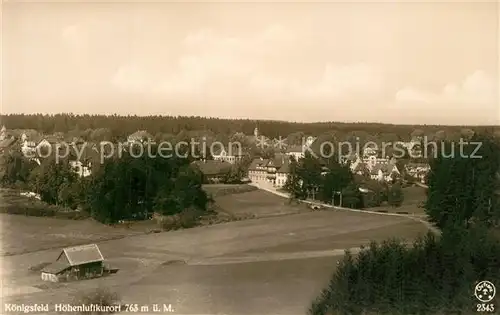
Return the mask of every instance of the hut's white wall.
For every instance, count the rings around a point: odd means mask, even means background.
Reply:
[[[49,273],[43,272],[41,274],[41,278],[43,281],[58,282],[58,278],[57,275]]]

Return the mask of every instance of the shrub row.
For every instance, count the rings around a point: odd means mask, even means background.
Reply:
[[[257,190],[257,188],[253,186],[247,185],[241,185],[237,186],[223,187],[219,189],[219,187],[213,191],[209,188],[207,188],[207,191],[211,194],[213,198],[228,195],[242,193],[249,192]]]
[[[201,211],[194,209],[185,209],[180,213],[173,215],[163,216],[158,219],[158,222],[162,229],[166,231],[181,229],[190,228],[197,226],[199,224],[202,213]]]
[[[85,219],[89,217],[88,213],[83,211],[64,211],[59,207],[52,205],[34,204],[27,207],[28,206],[5,205],[0,208],[0,213],[40,217],[50,217],[64,219],[76,220],[80,220]]]

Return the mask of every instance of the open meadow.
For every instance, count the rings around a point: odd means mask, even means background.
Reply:
[[[254,186],[249,185],[245,184],[206,184],[201,188],[208,194],[213,197],[218,197],[222,196],[235,194],[240,193],[255,191],[259,189]]]
[[[132,235],[143,234],[159,227],[152,221],[134,222],[126,226],[122,225],[108,226],[83,216],[77,219],[65,219],[71,214],[77,214],[77,212],[50,206],[36,199],[21,196],[18,191],[6,189],[0,189],[0,199],[2,200],[0,218],[1,229],[0,238],[0,256],[10,255],[55,248],[59,248],[119,238]],[[231,200],[231,194],[255,191],[256,187],[245,185],[207,185],[206,191],[215,196],[227,196],[222,200]],[[38,216],[26,215],[34,212],[35,210]],[[271,202],[276,202],[276,199],[272,200],[271,194]],[[216,197],[217,202],[221,197]],[[261,193],[266,196],[266,192]]]
[[[2,245],[1,252],[2,256],[54,248],[65,247],[81,244],[85,244],[104,240],[118,238],[139,233],[139,232],[122,228],[115,228],[104,225],[89,219],[83,220],[75,220],[59,219],[18,215],[0,214],[1,228],[0,241]]]
[[[157,234],[139,235],[97,243],[109,264],[120,269],[117,274],[105,278],[55,285],[44,283],[39,279],[39,273],[28,270],[35,265],[53,261],[59,253],[57,249],[4,257],[4,265],[9,274],[2,274],[4,281],[3,293],[7,301],[19,303],[26,302],[51,303],[70,302],[76,293],[100,286],[109,288],[121,295],[124,303],[136,303],[140,305],[155,303],[171,303],[178,314],[225,313],[252,314],[302,314],[310,301],[324,285],[345,248],[355,248],[372,240],[382,240],[388,237],[398,237],[410,239],[425,231],[425,227],[417,222],[403,218],[338,211],[323,211],[300,214],[241,221]]]
[[[404,197],[403,204],[399,207],[392,207],[385,204],[379,207],[367,208],[367,210],[383,212],[408,214],[418,216],[425,217],[425,209],[421,206],[426,200],[426,189],[422,187],[418,186],[410,186],[402,189]]]
[[[177,314],[235,313],[240,314],[303,314],[309,303],[324,286],[345,249],[357,249],[373,240],[382,240],[393,237],[411,240],[427,231],[423,224],[406,218],[336,210],[329,210],[312,212],[304,205],[290,205],[286,199],[262,190],[232,187],[233,193],[220,193],[215,199],[217,206],[233,215],[254,214],[256,219],[225,223],[155,234],[145,234],[134,229],[114,228],[89,220],[69,220],[1,214],[3,254],[10,252],[2,261],[3,294],[5,302],[22,303],[53,303],[71,302],[76,294],[101,286],[117,292],[125,303],[135,303],[139,305],[170,304]],[[98,244],[108,264],[119,269],[117,274],[102,278],[75,282],[54,284],[41,281],[37,266],[54,261],[64,246],[94,242]],[[227,187],[208,187],[214,191],[227,191]]]
[[[215,198],[216,203],[218,207],[218,211],[228,213],[232,215],[245,217],[246,216],[250,216],[258,218],[270,216],[294,214],[311,211],[305,204],[292,204],[286,199],[266,191],[262,190],[253,190],[253,191],[223,196]]]

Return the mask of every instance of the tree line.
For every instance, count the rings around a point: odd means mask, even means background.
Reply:
[[[498,127],[481,127],[420,125],[399,125],[375,123],[346,123],[338,122],[304,123],[277,121],[241,119],[225,119],[194,116],[160,116],[156,115],[144,116],[88,115],[58,114],[53,115],[43,114],[11,114],[0,116],[2,123],[10,129],[32,129],[44,134],[72,132],[89,136],[93,131],[98,130],[99,137],[116,139],[123,138],[138,130],[146,130],[154,136],[159,135],[177,135],[182,132],[199,131],[207,131],[215,135],[232,135],[239,132],[249,135],[253,134],[254,128],[258,127],[261,134],[274,138],[291,136],[292,143],[300,134],[310,135],[333,134],[340,138],[359,137],[363,139],[408,140],[413,136],[444,137],[453,138],[458,136],[470,128],[480,132],[494,129],[498,131]]]
[[[201,211],[205,211],[210,198],[202,189],[203,175],[199,170],[191,165],[193,157],[152,158],[146,155],[138,158],[131,156],[130,152],[123,152],[122,157],[117,156],[106,160],[89,177],[79,177],[74,171],[68,158],[56,162],[52,156],[41,160],[40,164],[25,158],[18,150],[12,150],[4,159],[5,169],[1,178],[2,185],[21,188],[32,191],[40,195],[41,200],[49,204],[88,212],[93,218],[103,223],[110,224],[123,220],[136,219],[144,219],[154,212],[166,215],[178,214],[185,210],[190,208]],[[157,148],[153,145],[152,152],[157,153]]]
[[[437,159],[432,160],[427,201],[425,207],[429,220],[440,229],[440,234],[436,235],[430,232],[411,243],[396,239],[392,239],[379,243],[374,242],[357,255],[347,252],[337,267],[328,285],[313,302],[308,313],[312,315],[341,314],[470,314],[477,312],[476,306],[479,302],[474,296],[475,285],[481,281],[486,280],[496,284],[500,284],[500,241],[498,231],[500,212],[499,194],[500,146],[498,140],[488,135],[475,135],[473,140],[481,142],[482,146],[478,153],[483,158],[471,159],[460,155],[450,156],[438,155]],[[491,304],[498,306],[498,294],[496,299],[484,306],[492,311]],[[450,149],[458,144],[446,143],[444,147]],[[466,145],[464,153],[476,149]]]

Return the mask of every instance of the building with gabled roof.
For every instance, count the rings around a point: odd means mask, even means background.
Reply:
[[[214,152],[210,152],[214,160],[227,162],[233,164],[241,160],[243,155],[243,151],[241,147],[241,145],[237,145],[236,143],[229,143],[228,147],[221,146],[213,151]]]
[[[267,165],[270,159],[256,158],[251,163],[248,169],[248,176],[251,181],[255,183],[259,183],[266,182],[267,180]]]
[[[275,185],[278,189],[284,187],[288,179],[288,177],[290,173],[290,163],[291,163],[289,158],[286,158],[281,165],[276,171],[276,176]]]
[[[290,172],[290,156],[286,154],[277,153],[273,158],[269,159],[257,158],[253,160],[250,166],[248,171],[248,175],[250,180],[255,183],[266,184],[271,184],[275,187],[279,188],[284,186]]]
[[[13,137],[11,138],[6,138],[2,140],[0,140],[0,152],[2,153],[7,151],[16,141],[17,140]]]
[[[104,258],[97,245],[95,244],[87,244],[89,245],[84,245],[66,248],[62,250],[62,251],[54,263],[48,265],[42,269],[41,276],[42,280],[54,282],[74,280],[90,278],[102,276],[104,271]]]
[[[370,171],[370,177],[375,180],[389,182],[393,180],[395,175],[400,175],[400,172],[396,165],[397,164],[390,163],[386,164],[378,163],[373,166]]]
[[[133,143],[137,142],[141,143],[149,141],[152,141],[154,138],[150,133],[145,130],[139,130],[135,132],[127,137],[127,140],[129,143]]]
[[[289,156],[293,156],[296,161],[297,161],[305,156],[305,149],[303,146],[297,145],[289,145],[286,150],[286,154]]]
[[[203,175],[203,181],[206,183],[218,183],[222,182],[227,175],[231,172],[232,168],[232,164],[228,162],[217,160],[209,160],[203,159],[205,160],[200,160],[192,162],[192,165],[198,169]]]

